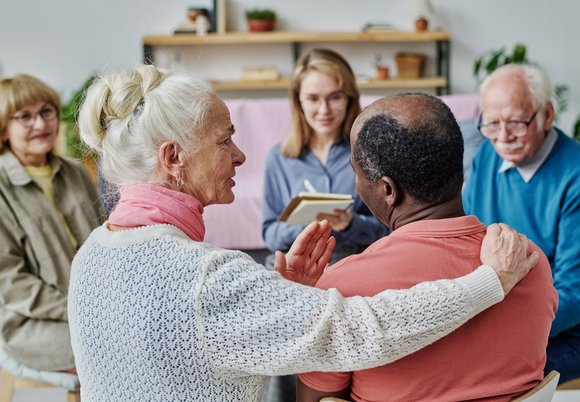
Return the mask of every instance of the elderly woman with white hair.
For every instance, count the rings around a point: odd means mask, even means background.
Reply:
[[[306,285],[314,284],[325,267],[334,244],[327,221],[311,223],[299,237],[287,254],[277,253],[276,272],[269,271],[241,252],[225,250],[204,242],[203,208],[234,201],[235,170],[246,158],[233,142],[234,128],[226,106],[206,83],[190,74],[165,72],[153,66],[143,66],[98,78],[88,92],[79,117],[82,140],[101,154],[104,178],[120,187],[120,200],[106,223],[94,231],[75,257],[69,295],[69,314],[72,340],[83,397],[89,400],[175,400],[258,401],[267,375],[280,375],[314,370],[333,371],[357,370],[387,363],[427,345],[450,332],[481,311],[500,300],[535,265],[537,255],[527,256],[528,240],[509,229],[499,230],[496,224],[484,243],[482,258],[484,264],[465,277],[422,284],[408,290],[386,291],[372,297],[343,298],[336,290],[323,291]]]

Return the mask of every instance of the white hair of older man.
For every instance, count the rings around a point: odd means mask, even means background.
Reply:
[[[534,108],[539,109],[543,111],[548,103],[552,101],[552,86],[549,78],[543,69],[536,65],[532,64],[507,64],[497,69],[483,81],[480,87],[480,93],[482,96],[491,81],[501,75],[506,75],[519,74],[523,76],[527,83]],[[538,113],[538,125],[543,126],[544,113]]]

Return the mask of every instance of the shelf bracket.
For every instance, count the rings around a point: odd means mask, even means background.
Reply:
[[[300,55],[300,44],[297,42],[292,42],[292,51],[294,66],[296,63]]]
[[[450,95],[450,44],[448,40],[437,40],[436,43],[436,50],[437,54],[436,61],[436,76],[444,76],[446,79],[446,84],[444,88],[437,88],[436,93],[438,96],[443,95],[443,89],[446,95]]]
[[[152,46],[150,45],[143,45],[143,63],[146,64],[154,64],[153,51]]]

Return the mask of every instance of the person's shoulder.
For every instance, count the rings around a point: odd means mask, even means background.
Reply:
[[[476,153],[475,151],[474,159],[481,163],[482,162],[489,161],[491,157],[499,157],[493,147],[492,143],[488,140],[484,140],[478,147]]]
[[[357,273],[362,267],[369,268],[369,262],[379,261],[382,269],[392,265],[388,262],[392,259],[384,260],[384,255],[389,253],[389,249],[393,243],[397,243],[397,237],[391,234],[377,240],[368,247],[361,253],[348,256],[327,267],[317,284],[316,287],[323,289],[336,288],[342,293],[357,294],[361,283],[367,282],[368,278],[358,278]]]
[[[548,259],[546,255],[540,247],[535,244],[532,240],[529,240],[530,244],[530,251],[537,251],[539,255],[539,260],[537,264],[528,276],[533,280],[542,282],[547,283],[553,283],[553,279],[552,268]],[[538,286],[533,286],[536,288]]]
[[[575,162],[580,155],[580,143],[573,139],[557,128],[556,130],[558,137],[556,144],[556,150],[562,155],[566,158],[572,158]],[[572,165],[580,167],[580,165],[576,163]]]
[[[209,257],[212,261],[216,261],[220,265],[227,265],[236,266],[236,264],[247,264],[256,265],[255,261],[247,254],[241,251],[235,250],[225,249],[221,247],[208,243],[201,243],[205,249],[208,253]]]
[[[267,155],[270,156],[282,156],[281,153],[281,143],[277,143],[279,144],[276,144],[269,149]]]
[[[54,155],[53,157],[57,159],[61,166],[62,171],[66,174],[75,174],[80,175],[87,178],[89,174],[85,166],[82,161],[66,156]]]
[[[64,166],[71,169],[84,169],[84,166],[80,160],[66,156],[60,155],[53,155],[54,159],[55,158]]]
[[[269,166],[273,164],[277,164],[281,163],[284,159],[286,159],[281,153],[281,146],[280,142],[269,149],[266,155],[266,165]]]
[[[580,181],[576,180],[580,173],[580,165],[577,160],[580,160],[580,144],[575,140],[556,128],[557,136],[558,134],[557,140],[551,152],[546,161],[546,171],[550,175],[557,175],[559,179],[560,183],[569,182],[576,187],[580,187]]]

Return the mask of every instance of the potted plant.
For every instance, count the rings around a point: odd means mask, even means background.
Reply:
[[[257,8],[255,9],[251,9],[246,11],[246,17],[248,22],[249,32],[260,32],[273,31],[276,20],[276,14],[273,10],[266,8],[261,9]]]
[[[375,57],[376,79],[378,80],[382,80],[389,79],[390,74],[389,73],[389,67],[383,62],[382,57],[379,53]]]

